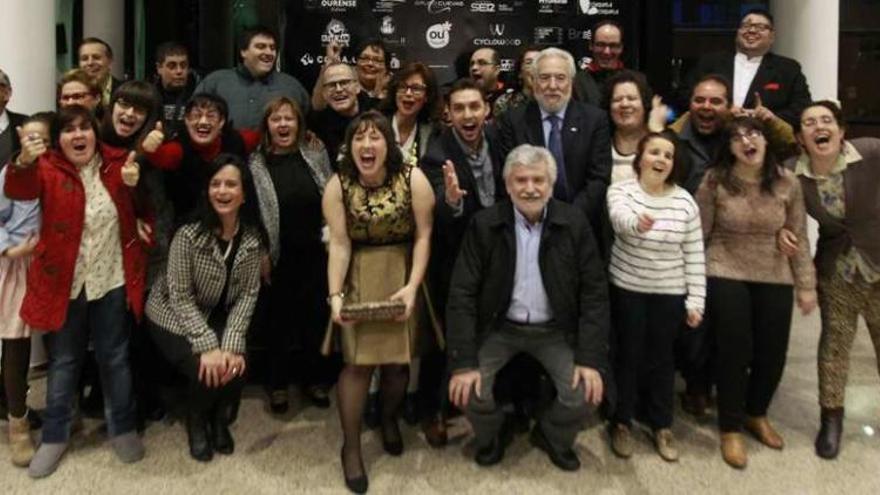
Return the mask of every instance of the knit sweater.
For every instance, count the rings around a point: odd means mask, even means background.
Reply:
[[[793,285],[800,290],[816,289],[815,270],[811,259],[807,240],[805,207],[800,183],[790,171],[782,170],[782,176],[774,185],[772,194],[761,191],[760,183],[740,180],[741,194],[733,194],[720,183],[715,169],[710,169],[706,174],[696,194],[696,200],[700,209],[703,231],[706,242],[707,276],[754,282]],[[777,248],[777,233],[784,227],[792,231],[800,240],[797,254],[789,258]]]
[[[644,191],[637,179],[629,179],[612,185],[608,190],[607,199],[610,219],[616,235],[612,249],[609,270],[611,283],[620,288],[641,293],[676,295],[687,295],[685,303],[687,309],[703,312],[706,289],[702,231],[698,207],[689,193],[679,186],[673,186],[672,190],[662,196],[651,196]],[[637,230],[638,218],[643,212],[655,219],[652,228],[643,233]]]

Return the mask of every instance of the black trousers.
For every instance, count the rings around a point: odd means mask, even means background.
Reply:
[[[749,282],[711,277],[708,280],[708,301],[711,324],[715,331],[718,353],[716,359],[719,427],[722,432],[740,431],[746,416],[764,416],[781,379],[785,364],[790,331],[793,301],[793,289],[791,285]]]
[[[198,375],[200,356],[192,353],[192,347],[189,341],[184,337],[170,332],[148,321],[148,326],[150,334],[157,347],[171,365],[186,378],[188,391],[187,406],[189,412],[195,414],[206,414],[218,407],[224,405],[231,406],[239,401],[245,381],[242,375],[237,376],[225,385],[214,388],[210,388],[200,381]],[[218,341],[222,342],[222,332],[217,330]]]
[[[676,335],[685,315],[684,296],[639,293],[612,286],[611,293],[616,343],[614,370],[618,391],[618,399],[615,411],[614,422],[630,426],[637,407],[642,412],[639,416],[644,418],[654,430],[671,427],[673,417],[674,375],[674,348]]]

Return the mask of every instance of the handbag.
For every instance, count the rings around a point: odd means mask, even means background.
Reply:
[[[404,302],[400,301],[379,301],[375,302],[367,302],[347,304],[341,308],[340,315],[344,320],[371,321],[389,321],[394,320],[405,314],[406,310],[406,306]]]

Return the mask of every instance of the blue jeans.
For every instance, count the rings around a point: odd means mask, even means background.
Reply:
[[[121,287],[109,292],[101,298],[87,302],[84,291],[69,303],[66,321],[59,331],[46,333],[46,341],[50,358],[47,385],[47,406],[43,417],[44,421],[42,439],[43,443],[66,443],[70,435],[70,426],[80,375],[90,338],[93,343],[105,400],[105,416],[109,436],[116,436],[133,431],[136,425],[131,373],[128,354],[130,329],[126,315],[125,288]]]

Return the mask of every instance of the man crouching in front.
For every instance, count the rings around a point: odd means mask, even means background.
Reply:
[[[609,318],[606,277],[588,221],[578,208],[551,198],[558,171],[554,158],[546,149],[530,145],[514,147],[506,159],[502,175],[511,201],[503,201],[476,214],[468,229],[454,268],[447,307],[449,369],[453,371],[449,386],[450,400],[466,412],[475,433],[476,463],[485,467],[501,461],[509,439],[504,417],[492,394],[497,372],[517,353],[528,353],[539,361],[555,384],[557,400],[538,418],[529,438],[534,445],[547,453],[553,464],[566,471],[579,470],[580,462],[572,447],[590,405],[598,405],[603,397],[603,373],[607,371]]]

